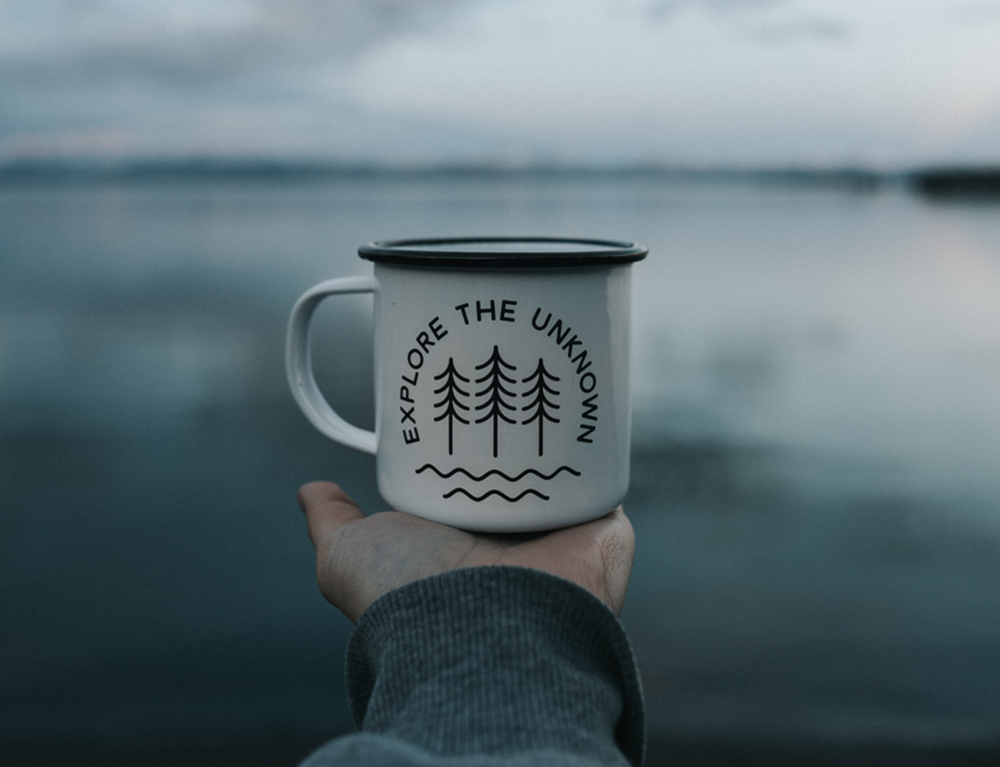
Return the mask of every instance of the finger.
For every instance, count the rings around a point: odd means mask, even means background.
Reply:
[[[620,505],[605,516],[566,530],[566,541],[577,554],[571,560],[575,568],[574,580],[589,589],[606,602],[619,615],[624,602],[634,558],[635,538],[633,528]],[[588,552],[588,556],[580,556],[578,552]]]
[[[609,564],[614,564],[618,568],[624,567],[626,571],[630,571],[634,557],[635,547],[635,534],[631,522],[625,514],[622,506],[619,506],[603,517],[588,523],[589,531],[601,544],[605,561]]]
[[[630,552],[629,559],[634,556],[635,542],[635,536],[634,529],[631,522],[624,512],[623,506],[620,505],[611,512],[607,518],[609,522],[616,530],[616,535]]]
[[[579,540],[587,538],[595,538],[601,540],[608,538],[613,538],[620,541],[626,548],[634,551],[635,542],[633,529],[630,521],[625,514],[622,506],[618,506],[606,515],[572,527],[565,528],[559,532]]]
[[[315,482],[304,485],[298,492],[298,499],[300,506],[306,515],[309,536],[316,548],[321,549],[346,525],[364,518],[364,514],[350,496],[337,485],[329,482]]]
[[[620,505],[609,517],[613,529],[603,540],[603,551],[605,564],[604,585],[611,607],[620,615],[625,599],[635,556],[635,531]]]

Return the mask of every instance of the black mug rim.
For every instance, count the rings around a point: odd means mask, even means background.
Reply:
[[[358,251],[360,257],[376,263],[421,267],[480,268],[555,268],[623,265],[644,259],[649,249],[633,242],[591,238],[526,236],[522,237],[461,237],[402,239],[372,242],[360,247]]]

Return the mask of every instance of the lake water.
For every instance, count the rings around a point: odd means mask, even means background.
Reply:
[[[649,246],[650,256],[634,267],[634,483],[626,506],[638,533],[638,555],[624,619],[640,656],[652,731],[776,734],[783,737],[981,742],[1000,739],[1000,209],[976,203],[930,204],[898,187],[863,194],[834,188],[673,181],[653,178],[429,178],[253,183],[199,182],[9,186],[0,190],[0,605],[0,733],[138,738],[255,729],[336,731],[351,726],[340,674],[349,624],[321,599],[313,581],[311,550],[293,496],[298,484],[320,478],[337,479],[370,510],[380,509],[371,459],[330,444],[310,428],[287,395],[282,368],[286,313],[303,289],[330,276],[368,273],[356,247],[369,240],[420,236],[539,235],[630,239]],[[329,395],[361,426],[372,427],[369,299],[355,296],[320,308],[316,367]]]

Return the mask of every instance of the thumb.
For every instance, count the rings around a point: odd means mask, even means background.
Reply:
[[[314,482],[302,486],[298,493],[299,504],[306,515],[308,531],[311,541],[318,552],[328,548],[337,537],[345,526],[364,518],[364,515],[358,506],[342,488],[332,482]]]

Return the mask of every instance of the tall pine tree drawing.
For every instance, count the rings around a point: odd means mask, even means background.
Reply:
[[[482,418],[475,419],[477,424],[492,420],[493,428],[493,457],[498,457],[498,440],[499,424],[501,420],[514,425],[516,420],[507,416],[503,409],[516,411],[516,407],[505,400],[504,396],[511,398],[516,396],[514,392],[504,387],[504,382],[513,385],[517,383],[515,379],[505,375],[504,370],[515,371],[516,367],[506,362],[502,357],[497,346],[495,344],[491,357],[481,365],[476,366],[475,370],[487,370],[482,378],[475,379],[477,384],[487,383],[482,391],[476,392],[476,397],[487,396],[487,400],[474,408],[478,411],[488,409]]]
[[[537,420],[538,426],[538,455],[543,456],[543,437],[545,420],[556,424],[560,421],[550,413],[550,409],[559,409],[559,405],[548,399],[547,395],[558,396],[559,392],[550,386],[549,383],[559,381],[559,377],[553,375],[546,370],[542,359],[540,358],[534,372],[521,382],[526,383],[534,382],[530,389],[523,393],[524,398],[534,396],[530,403],[522,407],[522,411],[533,411],[529,417],[520,423],[529,424]]]
[[[434,422],[447,419],[448,433],[448,454],[453,455],[453,427],[456,420],[463,424],[469,424],[467,420],[460,415],[457,409],[468,411],[469,407],[461,402],[459,398],[469,396],[468,392],[462,389],[458,382],[469,383],[469,379],[458,373],[454,365],[454,360],[450,357],[446,369],[440,374],[434,377],[435,381],[444,379],[442,386],[434,390],[434,394],[444,394],[443,398],[438,402],[434,404],[434,409],[443,408],[443,412],[434,418]]]

